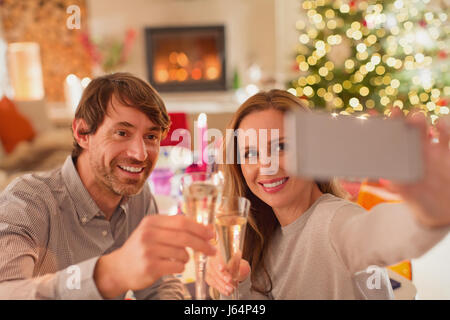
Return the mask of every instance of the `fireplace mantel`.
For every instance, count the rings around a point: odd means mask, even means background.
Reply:
[[[174,112],[197,113],[201,112],[212,113],[235,112],[238,108],[240,104],[237,99],[234,91],[228,90],[230,91],[216,91],[194,92],[185,92],[161,93],[161,96],[166,105],[168,112]]]

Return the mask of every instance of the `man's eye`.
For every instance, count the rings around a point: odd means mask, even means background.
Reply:
[[[154,140],[158,138],[156,135],[152,134],[148,135],[147,134],[147,139],[152,140]]]
[[[124,131],[120,130],[119,130],[117,132],[116,130],[116,134],[119,136],[124,137],[128,134]]]

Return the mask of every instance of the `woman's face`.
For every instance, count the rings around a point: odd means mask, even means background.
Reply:
[[[293,147],[286,143],[287,137],[284,136],[284,114],[280,111],[273,109],[253,112],[243,118],[238,129],[238,148],[242,172],[246,182],[251,191],[259,198],[273,208],[281,208],[291,206],[301,201],[301,195],[309,188],[313,185],[314,181],[303,180],[288,174],[285,170],[285,159],[287,148]],[[251,137],[256,134],[256,138]]]

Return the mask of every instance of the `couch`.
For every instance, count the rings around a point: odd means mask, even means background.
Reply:
[[[45,101],[23,101],[19,102],[15,101],[16,106],[22,115],[26,117],[31,123],[35,131],[36,135],[32,141],[23,141],[15,147],[11,153],[7,154],[0,145],[0,190],[2,190],[15,178],[29,172],[49,170],[62,164],[66,158],[71,153],[72,147],[72,134],[69,126],[59,128],[53,125],[48,116],[47,107]]]

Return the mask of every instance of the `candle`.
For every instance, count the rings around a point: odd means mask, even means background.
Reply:
[[[66,77],[64,84],[64,89],[66,104],[66,106],[71,112],[75,113],[77,107],[82,95],[83,89],[80,79],[75,75],[71,74]]]
[[[207,155],[204,155],[205,151],[205,147],[207,146],[207,137],[204,136],[207,131],[207,117],[205,113],[201,113],[198,117],[197,124],[198,129],[197,130],[199,143],[198,144],[200,151],[200,156],[198,160],[198,164],[203,166],[206,165],[207,161]]]

